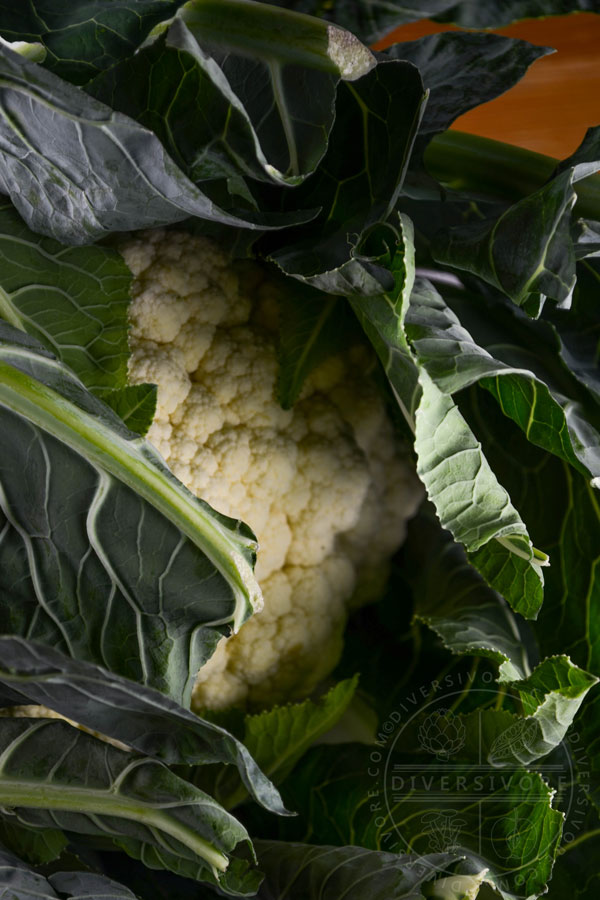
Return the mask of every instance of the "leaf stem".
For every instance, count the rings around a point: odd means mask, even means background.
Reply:
[[[127,819],[134,822],[139,822],[151,828],[155,828],[179,841],[208,863],[213,870],[224,873],[229,862],[226,856],[197,834],[195,830],[174,819],[158,807],[154,808],[108,791],[102,791],[71,785],[67,791],[64,785],[50,785],[42,782],[28,783],[21,781],[11,781],[4,776],[0,782],[0,804],[5,807],[71,811],[84,815],[94,814]]]
[[[62,395],[5,360],[0,359],[0,406],[5,406],[84,456],[90,463],[131,487],[178,527],[206,556],[227,581],[235,598],[234,630],[238,630],[251,611],[262,608],[262,596],[251,566],[243,551],[254,546],[254,541],[220,523],[207,506],[200,503],[170,474],[158,456],[156,463],[147,444],[141,440],[127,440],[117,434],[106,422],[84,410]],[[12,355],[15,359],[20,352],[12,347]]]
[[[429,173],[447,189],[478,192],[491,198],[518,200],[542,187],[556,168],[559,160],[517,146],[462,132],[450,130],[434,137],[425,153],[425,163]],[[577,216],[600,220],[600,175],[592,175],[575,184],[578,200],[574,210]]]
[[[589,839],[600,836],[600,828],[596,828],[581,835],[577,838],[569,843],[564,845],[557,850],[557,855],[562,855]]]

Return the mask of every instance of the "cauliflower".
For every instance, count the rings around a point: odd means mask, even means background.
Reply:
[[[264,593],[264,610],[246,623],[237,634],[222,640],[212,658],[199,672],[194,693],[194,709],[222,708],[241,703],[259,705],[305,696],[333,668],[341,652],[342,634],[351,603],[371,600],[381,586],[389,559],[403,540],[407,521],[423,496],[412,465],[400,455],[384,405],[368,372],[373,359],[365,347],[357,347],[322,364],[309,378],[294,409],[283,410],[277,400],[277,289],[257,269],[245,271],[243,283],[216,243],[183,233],[156,230],[127,241],[120,249],[134,276],[130,317],[130,380],[158,384],[158,408],[148,436],[176,475],[188,488],[223,514],[245,520],[257,534],[259,545],[256,573]]]

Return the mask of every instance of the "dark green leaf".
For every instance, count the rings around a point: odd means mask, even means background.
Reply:
[[[5,113],[0,122],[0,136],[3,148],[0,154],[0,188],[11,197],[17,209],[31,228],[68,244],[90,243],[108,232],[123,231],[180,221],[190,216],[212,219],[226,224],[252,228],[266,225],[264,217],[242,214],[241,218],[219,208],[189,180],[168,155],[153,133],[42,68],[25,60],[5,47],[0,47],[0,75],[3,81],[3,101]],[[275,217],[272,225],[309,220],[315,215],[311,213]]]
[[[596,257],[600,255],[600,223],[581,218],[574,223],[573,232],[573,237],[575,244],[575,254],[578,260],[588,257]]]
[[[247,176],[272,183],[299,184],[314,170],[326,151],[329,132],[333,123],[336,85],[340,77],[354,80],[376,64],[371,52],[352,36],[318,21],[256,3],[251,7],[236,0],[185,4],[168,29],[134,56],[101,74],[85,90],[151,129],[194,181]]]
[[[529,550],[525,545],[521,556],[519,545],[514,543],[512,537],[507,543],[502,540],[491,541],[475,551],[468,554],[469,562],[484,578],[488,585],[501,594],[509,602],[513,609],[529,619],[536,619],[544,598],[544,577],[535,557],[531,559],[527,556]],[[544,564],[548,564],[547,554],[538,551]]]
[[[432,247],[433,256],[440,263],[471,272],[504,292],[516,304],[525,308],[535,300],[533,311],[534,318],[539,314],[538,295],[544,295],[565,304],[569,304],[575,283],[575,257],[570,235],[572,210],[576,197],[572,184],[573,174],[570,169],[555,178],[548,184],[512,206],[497,219],[452,228],[439,234]]]
[[[291,408],[298,399],[305,380],[314,368],[329,357],[346,349],[355,342],[360,331],[345,299],[326,295],[301,283],[288,281],[278,298],[279,358],[279,372],[278,395],[281,405],[285,408]]]
[[[600,404],[600,319],[598,315],[598,298],[600,290],[600,263],[592,258],[578,263],[578,279],[571,311],[556,310],[551,319],[558,332],[560,356],[568,369],[577,380],[582,383],[595,401]]]
[[[41,41],[47,52],[45,66],[74,84],[83,84],[100,71],[110,67],[123,58],[131,55],[155,25],[173,15],[184,0],[90,0],[84,3],[65,3],[61,0],[30,0],[25,4],[15,4],[2,0],[0,4],[0,32],[5,39],[16,40]]]
[[[68,900],[83,900],[88,897],[92,900],[137,900],[134,894],[122,885],[102,875],[80,872],[61,872],[45,877],[32,869],[12,852],[0,846],[0,868],[2,872],[2,885],[0,885],[0,897],[4,900],[58,900],[59,896]],[[26,833],[42,839],[48,830],[34,832],[28,829]],[[4,821],[0,826],[4,828]]]
[[[476,3],[471,0],[460,0],[441,14],[436,11],[435,18],[439,21],[452,22],[464,27],[477,28],[499,27],[520,19],[563,15],[579,12],[598,12],[596,0],[486,0],[486,4]],[[426,11],[431,5],[430,0],[418,0],[418,8],[423,7],[422,15],[429,15]]]
[[[519,430],[499,413],[492,400],[471,390],[464,408],[485,444],[486,452],[527,519],[534,539],[549,552],[553,564],[546,570],[545,601],[535,629],[543,655],[567,653],[575,663],[595,675],[600,675],[600,635],[598,629],[600,602],[600,581],[598,577],[598,534],[600,530],[600,515],[597,493],[588,481],[562,461],[528,444]],[[579,727],[585,735],[585,751],[581,754],[594,795],[600,800],[600,706],[595,692],[584,706],[579,718]]]
[[[187,703],[197,671],[211,654],[224,631],[239,627],[260,603],[260,591],[252,573],[255,542],[246,526],[221,516],[196,498],[177,481],[151,446],[128,430],[116,415],[31,339],[9,326],[0,324],[0,412],[3,432],[12,437],[3,450],[0,471],[2,490],[2,524],[0,534],[0,630],[49,643],[76,658],[97,662],[114,671],[167,692]]]
[[[135,895],[126,887],[95,873],[81,872],[59,872],[49,876],[48,881],[58,893],[74,900],[83,900],[88,897],[92,900],[136,900]]]
[[[316,740],[338,722],[345,712],[354,695],[358,681],[356,677],[339,683],[318,700],[307,699],[301,703],[276,706],[264,712],[245,716],[243,742],[259,767],[275,785],[285,779],[301,757]],[[226,808],[233,808],[245,799],[247,791],[236,776],[230,777],[222,769],[215,782],[214,793]]]
[[[435,14],[446,10],[453,4],[453,0],[413,0],[408,4],[399,0],[344,0],[271,0],[275,5],[290,7],[302,12],[320,16],[340,24],[362,37],[366,42],[374,42],[400,24],[424,17],[430,17]]]
[[[491,311],[492,321],[488,319],[480,328],[489,347],[481,346],[462,325],[459,319],[438,293],[431,291],[416,293],[406,314],[406,332],[419,362],[444,393],[452,394],[478,382],[495,396],[504,413],[519,425],[529,441],[559,456],[591,479],[600,475],[600,436],[590,424],[583,406],[563,395],[562,389],[578,388],[565,378],[556,358],[556,338],[547,326],[524,322],[516,315],[507,311],[503,317],[501,304],[496,303]],[[467,313],[473,323],[478,315],[485,320],[489,307],[482,298],[474,298]],[[518,343],[526,334],[533,343],[529,351]],[[502,358],[494,358],[494,343],[498,346]],[[493,324],[494,318],[499,327],[494,341]],[[549,355],[554,371],[548,371],[547,363]],[[541,370],[542,377],[537,376],[535,369]],[[552,340],[550,348],[542,346]],[[525,367],[532,363],[533,371]]]
[[[418,472],[442,524],[471,553],[479,553],[478,560],[495,589],[506,588],[506,598],[514,609],[533,617],[541,605],[543,580],[535,551],[528,538],[526,527],[482,452],[476,436],[470,428],[450,394],[443,392],[418,360],[408,340],[408,313],[418,318],[419,310],[438,306],[437,293],[429,282],[415,279],[414,254],[411,222],[401,215],[399,230],[388,228],[395,245],[389,247],[388,262],[395,283],[392,289],[378,296],[350,298],[354,310],[376,350],[387,373],[399,406],[414,433]],[[529,588],[525,595],[519,590],[523,583]],[[494,563],[489,565],[490,553]]]
[[[12,852],[18,854],[30,863],[36,865],[52,862],[60,856],[67,846],[68,840],[61,830],[49,828],[39,831],[32,830],[13,821],[3,818],[0,822],[0,845]]]
[[[399,25],[424,18],[433,18],[439,21],[452,22],[471,28],[499,27],[523,18],[566,14],[578,11],[598,12],[596,0],[491,0],[484,3],[473,0],[420,0],[412,0],[408,3],[404,0],[271,0],[274,4],[293,8],[303,12],[322,16],[349,28],[367,42],[374,42]]]
[[[308,753],[282,787],[287,802],[300,813],[297,820],[278,820],[279,831],[284,840],[291,831],[293,840],[307,840],[311,843],[342,846],[350,842],[367,848],[401,854],[410,851],[418,859],[433,851],[458,853],[477,864],[477,871],[488,868],[490,877],[508,896],[537,896],[548,882],[561,833],[562,815],[551,806],[552,792],[540,776],[515,765],[501,771],[477,758],[453,759],[452,766],[422,751],[419,757],[401,750],[402,736],[393,748],[353,745],[343,747],[319,746]],[[474,750],[479,740],[492,742],[494,735],[515,721],[509,713],[487,712],[480,724],[478,713],[467,723]],[[261,841],[255,842],[260,856]]]
[[[0,316],[12,325],[25,331],[42,342],[44,346],[70,367],[89,389],[98,394],[110,389],[124,387],[126,382],[128,350],[127,341],[127,313],[131,274],[118,252],[102,247],[67,248],[55,241],[31,232],[9,203],[0,206]]]
[[[600,819],[594,807],[585,808],[583,804],[565,824],[565,836],[568,840],[559,850],[547,896],[548,900],[563,900],[564,896],[578,900],[596,900],[600,886],[600,873],[598,869],[597,861],[600,850]]]
[[[413,589],[416,619],[426,624],[439,635],[447,648],[454,653],[486,656],[499,662],[500,680],[507,681],[523,678],[529,670],[528,659],[516,618],[500,595],[489,588],[476,569],[469,565],[467,556],[462,547],[451,539],[451,535],[442,529],[434,517],[423,511],[409,526],[406,548],[408,564],[407,576]]]
[[[515,546],[517,552],[524,552],[529,559],[533,559],[532,551],[526,551],[529,543],[526,528],[508,493],[498,481],[494,472],[483,453],[479,442],[451,397],[440,390],[422,368],[419,373],[419,380],[423,394],[416,416],[415,447],[418,459],[417,470],[427,489],[429,498],[434,502],[441,523],[471,552],[476,551],[492,539],[508,541]]]
[[[414,238],[412,223],[406,216],[400,216],[398,231],[388,228],[387,240],[392,247],[387,260],[393,281],[393,288],[385,293],[366,298],[350,296],[349,300],[357,317],[375,349],[384,367],[399,406],[411,430],[415,431],[415,415],[422,398],[422,390],[418,380],[418,369],[409,346],[404,330],[404,323],[415,279]]]
[[[0,775],[0,802],[8,822],[14,821],[32,828],[60,828],[77,833],[108,836],[131,856],[142,859],[152,868],[166,868],[188,877],[219,883],[228,892],[228,888],[245,887],[248,894],[255,878],[242,860],[228,865],[230,855],[238,844],[250,842],[246,830],[210,797],[175,775],[160,763],[116,748],[55,719],[5,718],[0,725],[1,768]]]
[[[137,900],[215,900],[223,895],[218,893],[209,886],[187,878],[183,878],[166,871],[150,870],[142,863],[132,859],[121,853],[103,853],[101,869],[109,877],[125,885],[134,893]]]
[[[600,582],[597,575],[598,537],[600,526],[600,514],[596,492],[589,482],[563,461],[528,443],[518,427],[501,414],[489,394],[472,389],[461,401],[461,407],[482,440],[486,454],[526,518],[534,540],[549,553],[552,563],[545,571],[545,600],[535,629],[545,655],[567,653],[577,665],[595,674],[600,674],[600,660],[596,610],[600,601]]]
[[[149,384],[124,385],[120,390],[112,391],[102,396],[105,401],[123,421],[130,430],[140,435],[145,435],[153,420],[156,409],[157,393],[157,386]]]
[[[327,152],[317,172],[306,183],[284,198],[289,200],[289,208],[322,207],[319,219],[306,235],[300,229],[297,237],[271,249],[270,256],[284,271],[325,291],[336,294],[381,292],[377,278],[378,272],[390,284],[390,277],[378,267],[371,268],[367,253],[360,248],[368,228],[388,216],[395,205],[405,173],[426,97],[418,71],[409,63],[390,60],[379,63],[376,68],[356,82],[339,84],[335,121]]]
[[[421,900],[424,896],[421,890],[423,885],[446,873],[447,867],[459,858],[457,854],[447,853],[432,854],[419,858],[372,851],[353,846],[340,847],[326,846],[317,847],[303,844],[259,840],[256,844],[260,867],[265,873],[265,880],[257,896],[259,900],[315,900],[329,896],[346,900],[363,900],[367,888],[369,900]]]
[[[285,813],[280,797],[269,780],[262,773],[244,745],[219,726],[200,718],[160,693],[88,663],[70,659],[52,648],[16,637],[0,636],[0,702],[2,706],[43,705],[93,730],[115,739],[145,755],[169,764],[200,765],[217,762],[235,765],[249,793],[256,801],[273,812]]]
[[[578,181],[600,171],[600,126],[595,126],[588,129],[582,142],[575,152],[560,163],[556,171],[556,175],[571,168],[575,169],[573,180]]]
[[[395,44],[385,51],[385,57],[410,61],[419,69],[425,88],[430,92],[418,136],[431,135],[446,130],[456,118],[474,107],[493,99],[516,84],[534,61],[552,51],[548,48],[497,35],[480,33],[445,32],[426,36],[417,40]]]

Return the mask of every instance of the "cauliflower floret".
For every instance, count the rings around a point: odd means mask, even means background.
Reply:
[[[277,361],[277,289],[252,271],[242,287],[226,256],[208,239],[157,230],[122,244],[122,252],[135,277],[132,295],[130,379],[134,382],[152,381],[158,383],[158,411],[148,435],[179,479],[221,513],[245,520],[258,535],[259,549],[256,572],[264,593],[264,610],[245,623],[237,635],[224,639],[198,674],[194,695],[194,708],[221,708],[240,703],[263,704],[300,697],[311,691],[334,666],[341,652],[343,630],[351,604],[372,600],[385,578],[387,562],[404,538],[406,520],[413,514],[423,494],[412,467],[401,455],[380,396],[368,373],[373,359],[363,347],[328,359],[307,378],[300,400],[292,410],[283,410],[276,399]]]

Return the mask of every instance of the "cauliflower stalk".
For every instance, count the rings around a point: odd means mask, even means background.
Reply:
[[[193,707],[218,709],[245,702],[259,705],[305,696],[333,668],[341,652],[343,630],[351,603],[369,601],[382,583],[387,561],[404,539],[406,519],[413,514],[422,495],[412,465],[401,456],[382,401],[368,372],[373,359],[363,346],[323,363],[309,378],[294,409],[284,411],[277,401],[277,290],[257,269],[241,279],[219,247],[205,238],[158,230],[129,239],[120,249],[134,276],[130,322],[130,380],[158,384],[158,409],[148,435],[177,477],[192,491],[222,513],[248,522],[260,541],[256,572],[264,594],[264,609],[245,624],[237,634],[222,640],[212,658],[198,673]]]

